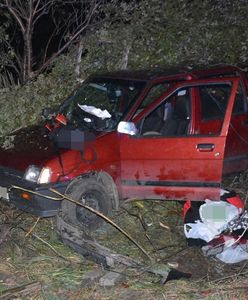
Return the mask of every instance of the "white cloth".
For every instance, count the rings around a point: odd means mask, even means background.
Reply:
[[[223,201],[216,201],[206,200],[204,204],[200,206],[199,212],[200,220],[198,220],[194,223],[188,223],[184,224],[184,231],[186,238],[201,239],[208,242],[221,233],[227,226],[228,222],[239,216],[239,210],[233,205],[227,202]]]
[[[86,112],[90,114],[94,115],[102,119],[111,118],[111,114],[105,109],[106,110],[102,110],[99,108],[97,108],[93,106],[83,105],[78,104],[79,108]]]

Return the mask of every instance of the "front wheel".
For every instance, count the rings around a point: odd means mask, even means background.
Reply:
[[[112,206],[110,197],[106,191],[106,189],[102,183],[98,180],[96,176],[92,176],[90,177],[83,177],[77,180],[68,191],[65,195],[69,198],[74,200],[78,202],[91,207],[95,210],[107,215],[111,212]],[[85,208],[81,206],[71,202],[66,199],[62,201],[61,208],[61,215],[63,219],[67,222],[80,228],[89,230],[93,230],[97,228],[103,223],[103,219]]]

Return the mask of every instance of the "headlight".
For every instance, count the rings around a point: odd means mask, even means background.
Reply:
[[[25,179],[32,182],[37,182],[41,171],[41,168],[38,167],[33,165],[30,165],[26,170],[24,175],[24,179]]]
[[[47,167],[41,168],[34,165],[30,165],[27,169],[24,175],[24,179],[28,180],[29,181],[41,184],[48,183],[50,182],[51,174],[51,169]]]
[[[42,167],[37,183],[42,184],[49,183],[51,178],[52,173],[50,168],[46,167],[44,167],[43,169]]]

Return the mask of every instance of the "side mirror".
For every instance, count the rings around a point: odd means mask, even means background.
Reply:
[[[128,122],[122,121],[118,124],[117,131],[120,133],[122,133],[130,135],[136,135],[138,132],[138,130],[133,122]]]

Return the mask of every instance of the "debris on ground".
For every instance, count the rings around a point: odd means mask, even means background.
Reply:
[[[230,264],[224,263],[213,256],[205,256],[201,247],[188,247],[184,234],[184,224],[182,218],[182,205],[176,202],[146,201],[138,201],[125,202],[119,211],[110,216],[122,228],[132,235],[146,250],[155,262],[152,266],[154,272],[165,273],[164,277],[159,274],[145,272],[141,269],[127,267],[121,268],[118,263],[111,264],[111,259],[108,260],[108,268],[102,263],[96,264],[86,259],[59,241],[56,232],[56,223],[54,218],[43,218],[39,219],[0,202],[0,222],[1,226],[0,235],[1,244],[0,251],[0,295],[12,288],[35,282],[40,284],[41,289],[26,296],[35,299],[66,299],[70,300],[79,299],[109,300],[134,298],[146,300],[155,299],[201,299],[205,297],[209,299],[247,299],[247,285],[248,275],[245,262]],[[103,227],[93,232],[92,239],[120,256],[127,258],[131,261],[143,261],[147,260],[135,246],[109,224],[105,224]],[[245,200],[246,196],[246,185],[241,177],[237,177],[234,183],[231,179],[231,189],[235,189]],[[230,229],[235,232],[237,224],[234,219],[229,224]],[[246,216],[243,212],[238,219],[245,223]],[[176,269],[186,276],[181,277],[174,271],[169,271]],[[108,279],[112,272],[113,278]],[[166,278],[166,284],[161,285]],[[107,281],[103,280],[106,275]],[[101,281],[103,286],[99,286]],[[107,285],[111,283],[115,286]]]
[[[214,256],[225,263],[237,263],[248,259],[248,213],[245,209],[245,204],[237,194],[233,191],[221,190],[221,201],[212,201],[207,199],[205,202],[195,203],[188,200],[184,205],[183,213],[184,217],[184,232],[190,246],[194,245],[202,248],[204,255],[209,256]]]
[[[160,283],[163,284],[170,280],[184,278],[190,278],[192,274],[187,274],[180,271],[167,264],[160,263],[148,260],[149,262],[139,261],[128,256],[115,252],[109,248],[101,245],[99,242],[87,235],[81,230],[64,221],[59,215],[57,221],[57,229],[63,242],[85,257],[94,261],[108,269],[112,269],[110,273],[105,275],[100,281],[100,285],[112,286],[114,282],[118,282],[123,276],[120,276],[120,269],[123,270],[126,268],[134,269],[140,272],[149,273],[160,277]]]
[[[27,296],[32,295],[38,294],[40,292],[41,288],[41,284],[38,282],[32,282],[30,283],[24,284],[20,286],[15,287],[2,291],[0,296],[0,300],[1,300],[22,299]],[[21,297],[23,298],[20,298]]]

